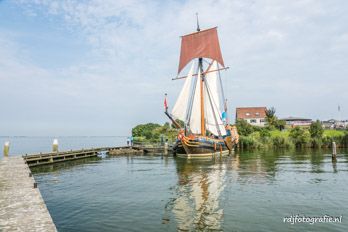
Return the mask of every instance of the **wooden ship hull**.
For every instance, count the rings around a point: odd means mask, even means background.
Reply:
[[[220,139],[213,139],[206,137],[197,137],[193,138],[185,137],[181,140],[178,140],[174,146],[173,150],[175,155],[179,157],[190,158],[206,158],[220,156],[225,156],[231,154],[233,148],[230,150],[225,141]]]

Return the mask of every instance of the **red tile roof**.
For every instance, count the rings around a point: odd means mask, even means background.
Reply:
[[[265,112],[267,108],[265,107],[239,107],[237,108],[236,109],[236,119],[241,119],[258,118],[264,118],[266,117],[266,113]]]

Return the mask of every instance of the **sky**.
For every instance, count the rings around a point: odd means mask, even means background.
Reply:
[[[229,101],[229,116],[234,119],[235,107],[258,106],[275,107],[278,117],[296,116],[324,120],[335,118],[348,119],[348,0],[305,0],[299,1],[255,0],[145,1],[85,0],[81,1],[63,0],[0,0],[0,135],[68,136],[81,135],[129,135],[135,125],[148,122],[163,123],[168,121],[163,112],[164,93],[168,93],[168,107],[173,106],[183,82],[170,80],[176,75],[179,60],[180,36],[196,30],[195,12],[199,13],[200,25],[202,29],[218,26],[220,44],[225,65],[231,67],[222,73],[225,93]],[[342,110],[338,114],[338,104]]]

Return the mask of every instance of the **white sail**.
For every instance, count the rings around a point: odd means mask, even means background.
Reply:
[[[179,119],[183,121],[187,120],[186,119],[187,110],[190,96],[193,71],[194,71],[194,62],[193,62],[190,70],[184,84],[182,89],[173,108],[172,113],[175,119]]]
[[[191,132],[195,134],[201,134],[201,99],[200,95],[201,89],[200,91],[201,73],[199,69],[198,74],[196,79],[196,83],[194,95],[192,106],[191,116],[189,122],[190,120],[190,124],[189,124]]]
[[[208,130],[213,134],[217,136],[222,135],[226,135],[226,131],[222,119],[222,103],[220,95],[221,88],[217,73],[217,70],[206,74],[205,78],[204,101],[205,118],[206,128]],[[218,62],[214,61],[208,71],[212,71],[218,69],[217,63]]]

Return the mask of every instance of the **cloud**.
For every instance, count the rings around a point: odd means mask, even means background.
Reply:
[[[200,22],[202,29],[218,25],[220,41],[225,62],[231,67],[229,71],[223,74],[226,94],[230,101],[230,107],[259,105],[276,106],[279,114],[285,116],[293,115],[325,119],[336,116],[334,110],[340,102],[342,109],[342,115],[347,114],[348,95],[343,87],[348,85],[347,74],[348,51],[347,38],[348,17],[346,13],[348,6],[346,1],[233,1],[223,1],[202,0],[198,5],[196,1],[129,1],[95,0],[87,1],[49,0],[26,1],[17,1],[17,6],[25,10],[30,18],[43,16],[48,20],[56,19],[59,25],[88,43],[89,47],[88,53],[77,61],[59,69],[50,69],[31,63],[30,54],[21,54],[20,43],[7,44],[10,38],[1,37],[5,41],[2,46],[13,46],[3,50],[0,61],[3,66],[6,61],[6,69],[3,69],[1,82],[19,90],[23,94],[18,98],[39,101],[45,111],[52,112],[40,117],[33,112],[31,120],[38,118],[45,120],[57,113],[64,120],[76,124],[67,134],[77,130],[83,133],[112,133],[116,131],[126,132],[136,123],[150,121],[164,122],[165,118],[162,113],[163,94],[167,92],[172,106],[182,83],[169,80],[176,75],[180,42],[179,36],[191,32],[195,29],[195,13],[199,12]],[[86,129],[77,120],[82,113],[85,122],[91,122],[91,130]],[[98,118],[105,124],[100,128],[93,118]],[[49,104],[59,98],[60,104],[54,104],[59,110]],[[4,82],[7,73],[11,73],[11,77]],[[47,95],[47,102],[43,103],[42,97]],[[6,90],[6,94],[14,95]]]

